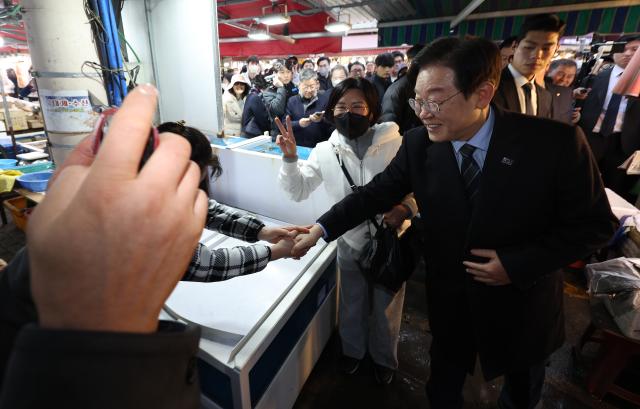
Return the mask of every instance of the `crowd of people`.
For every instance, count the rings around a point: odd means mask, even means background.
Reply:
[[[194,408],[199,406],[196,364],[198,330],[176,323],[158,322],[159,309],[179,279],[213,281],[256,272],[278,257],[301,257],[320,239],[337,242],[340,275],[339,333],[342,344],[341,370],[353,375],[367,352],[374,362],[374,377],[382,386],[394,381],[404,288],[390,293],[369,278],[365,260],[375,235],[373,220],[395,228],[408,219],[419,226],[426,269],[428,316],[432,335],[430,373],[425,392],[433,408],[462,408],[464,380],[478,362],[487,381],[504,375],[499,408],[531,409],[539,403],[548,358],[564,341],[562,268],[605,247],[615,229],[604,185],[629,198],[635,180],[616,167],[640,145],[640,105],[636,99],[611,92],[640,44],[640,37],[623,37],[624,50],[612,54],[612,65],[575,83],[577,65],[571,60],[553,60],[565,25],[555,14],[528,15],[518,36],[498,46],[485,38],[444,38],[410,49],[409,61],[400,53],[378,55],[373,65],[357,63],[332,67],[326,56],[314,61],[280,60],[265,74],[257,57],[248,58],[245,72],[229,78],[224,110],[230,131],[246,137],[270,133],[284,152],[278,183],[292,200],[303,201],[322,184],[336,204],[311,225],[269,229],[254,217],[223,207],[197,188],[221,170],[199,132],[182,124],[162,124],[159,146],[139,173],[138,168],[157,101],[157,92],[151,86],[140,86],[127,97],[98,153],[92,152],[90,138],[81,143],[57,171],[45,201],[38,206],[29,224],[28,245],[0,275],[0,304],[2,384],[0,407],[85,407],[90,396],[104,407],[124,407]],[[250,241],[269,241],[231,250],[209,250],[197,243],[204,226]],[[298,161],[297,145],[313,147],[308,161]],[[254,261],[247,263],[222,263],[230,259]]]

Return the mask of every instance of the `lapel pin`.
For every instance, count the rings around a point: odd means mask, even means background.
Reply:
[[[513,159],[505,157],[503,157],[501,161],[502,164],[509,166],[513,165],[514,162]]]

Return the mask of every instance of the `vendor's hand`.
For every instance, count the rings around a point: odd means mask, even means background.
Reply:
[[[299,121],[299,123],[300,127],[305,128],[309,126],[312,122],[313,121],[309,118],[301,118]]]
[[[271,257],[270,261],[274,261],[283,258],[287,258],[291,256],[291,251],[295,243],[293,239],[288,237],[282,239],[272,246],[271,247]]]
[[[587,98],[591,89],[592,88],[588,88],[580,87],[573,90],[573,98],[579,100],[583,100]]]
[[[462,263],[467,267],[466,271],[474,276],[474,280],[493,286],[506,285],[512,283],[498,256],[496,251],[491,249],[472,249],[471,254],[490,259],[484,263],[480,263],[465,261]]]
[[[388,226],[392,228],[396,228],[400,227],[407,218],[411,216],[411,213],[407,207],[403,205],[399,204],[394,206],[391,210],[383,215],[383,222]]]
[[[271,227],[267,227],[265,226],[259,231],[258,236],[259,240],[267,241],[274,244],[285,238],[289,238],[293,239],[300,233],[308,233],[310,228],[299,226]]]
[[[134,332],[152,332],[156,330],[161,307],[185,271],[202,232],[208,205],[206,195],[198,189],[200,174],[198,166],[189,160],[191,148],[185,138],[170,134],[160,134],[160,144],[139,173],[138,166],[146,143],[157,102],[157,91],[151,86],[142,85],[128,95],[118,113],[114,116],[107,136],[93,161],[86,149],[92,141],[83,141],[62,166],[42,203],[36,208],[30,219],[27,235],[31,267],[31,288],[42,327],[91,331]]]
[[[309,117],[313,122],[318,123],[321,121],[322,121],[324,115],[324,111],[320,111],[315,113]]]
[[[284,157],[293,158],[297,157],[296,140],[293,132],[293,128],[290,116],[287,114],[286,121],[287,126],[286,130],[280,119],[276,117],[275,122],[281,134],[277,136],[276,143],[282,151]]]
[[[291,256],[295,258],[299,258],[304,256],[312,246],[313,248],[319,239],[323,237],[323,230],[318,224],[314,224],[309,230],[309,233],[303,234],[305,233],[298,234],[294,240],[295,244],[291,252]]]

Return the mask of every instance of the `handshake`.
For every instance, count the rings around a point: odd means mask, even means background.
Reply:
[[[290,258],[298,259],[304,256],[310,248],[314,246],[324,233],[321,227],[317,224],[305,226],[269,227],[263,227],[258,234],[258,239],[272,243],[271,250],[271,261],[277,260],[283,258]]]

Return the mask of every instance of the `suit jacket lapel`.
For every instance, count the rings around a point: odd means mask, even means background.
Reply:
[[[543,88],[536,84],[537,100],[537,115],[535,116],[546,118],[552,118],[552,96],[549,91]]]
[[[505,67],[502,72],[500,88],[502,89],[502,91],[506,105],[508,105],[505,108],[511,111],[517,112],[521,112],[520,102],[518,96],[514,78],[508,68],[509,67]]]

